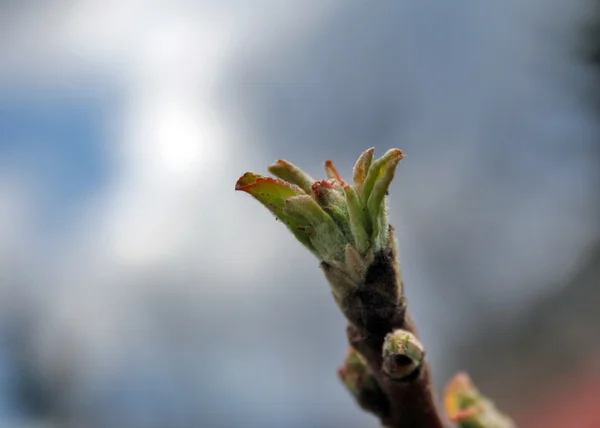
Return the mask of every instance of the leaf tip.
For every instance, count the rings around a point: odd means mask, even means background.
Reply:
[[[374,147],[371,147],[363,152],[359,157],[356,162],[353,169],[353,180],[355,185],[362,184],[364,181],[373,159]]]
[[[391,153],[392,158],[394,159],[403,160],[401,159],[405,158],[405,154],[399,149],[393,148],[395,149],[391,149],[392,152]]]
[[[344,180],[343,180],[335,167],[332,160],[326,160],[325,163],[325,172],[329,179],[331,179],[335,180],[341,184],[341,186],[345,184]]]
[[[256,177],[255,173],[247,172],[244,174],[236,181],[235,186],[235,190],[238,191],[246,191],[246,188],[252,183],[256,181]]]
[[[284,160],[280,159],[273,163],[267,167],[268,171],[275,174],[281,167],[288,168],[290,168],[290,163]]]

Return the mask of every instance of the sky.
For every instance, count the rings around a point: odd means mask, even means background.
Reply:
[[[231,426],[377,426],[374,419],[358,411],[334,375],[345,353],[344,326],[313,258],[258,204],[232,188],[244,171],[266,172],[267,165],[283,157],[322,177],[322,161],[332,158],[347,176],[356,156],[373,145],[379,155],[392,146],[407,152],[390,193],[390,220],[397,227],[408,295],[439,383],[465,363],[450,358],[454,343],[480,328],[518,315],[549,289],[559,286],[598,235],[594,160],[590,155],[598,130],[585,96],[593,86],[589,69],[576,59],[577,32],[586,12],[584,1],[478,2],[408,1],[379,6],[358,1],[298,1],[93,1],[3,2],[0,13],[0,337],[7,345],[0,353],[0,404],[0,422],[24,424],[33,412],[18,404],[17,366],[31,371],[52,414],[80,427]]]

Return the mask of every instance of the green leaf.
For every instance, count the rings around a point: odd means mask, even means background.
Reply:
[[[304,192],[309,193],[311,192],[311,187],[315,181],[312,177],[290,162],[283,160],[278,160],[277,162],[269,166],[268,169],[272,174],[290,183],[292,183],[300,187]]]
[[[363,201],[368,201],[368,200],[375,185],[378,180],[384,172],[384,169],[387,164],[394,159],[402,159],[404,154],[398,149],[389,149],[383,156],[372,163],[369,169],[363,186],[362,197]]]
[[[372,227],[372,239],[379,245],[383,245],[386,241],[387,225],[384,203],[383,203],[390,184],[394,177],[395,170],[399,162],[403,157],[402,151],[396,149],[391,149],[385,154],[371,165],[365,184],[363,200],[366,200]]]
[[[374,149],[373,147],[364,151],[360,156],[356,162],[353,169],[353,181],[355,186],[362,185],[364,182],[372,162]]]
[[[284,213],[295,218],[302,219],[310,223],[311,228],[310,241],[323,260],[343,260],[344,256],[344,249],[346,242],[346,238],[332,217],[324,211],[314,199],[308,195],[300,195],[289,198],[286,202]]]
[[[323,180],[315,182],[312,188],[311,196],[323,209],[326,213],[330,215],[347,238],[348,240],[352,240],[352,233],[349,224],[349,219],[347,203],[341,188],[337,185],[337,181],[334,179],[329,180]]]
[[[499,411],[491,401],[481,394],[473,384],[466,373],[459,373],[447,385],[444,396],[444,406],[447,414],[450,420],[456,423],[459,428],[516,428],[514,422],[508,417]]]
[[[330,160],[326,160],[324,168],[325,168],[325,172],[328,178],[332,180],[341,186],[342,186],[346,183],[344,181],[339,174],[332,161]]]
[[[344,189],[348,208],[350,229],[355,241],[356,247],[360,254],[364,254],[370,246],[370,240],[366,229],[367,225],[367,216],[365,215],[364,208],[361,203],[356,192],[352,186],[345,186]]]
[[[304,218],[295,216],[285,212],[286,200],[292,197],[302,195],[306,196],[304,191],[297,186],[282,180],[247,172],[236,183],[235,190],[243,191],[251,195],[273,213],[281,222],[285,224],[301,243],[308,247],[310,251],[315,252],[316,251],[310,240],[309,232],[307,228],[308,224]]]

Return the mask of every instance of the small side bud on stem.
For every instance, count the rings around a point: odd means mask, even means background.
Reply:
[[[406,378],[415,372],[421,365],[424,359],[425,353],[423,346],[413,333],[400,329],[399,328],[385,337],[382,353],[383,359],[383,370],[392,378],[398,380]]]
[[[367,363],[364,359],[353,347],[349,346],[347,355],[343,365],[338,370],[338,376],[350,393],[357,401],[362,408],[381,417],[385,417],[389,410],[388,400],[381,389],[375,377],[369,368]]]
[[[364,388],[373,389],[379,389],[377,382],[370,371],[366,362],[363,358],[353,347],[349,346],[347,355],[344,362],[343,366],[339,368],[338,375],[350,393],[356,397],[359,391]]]
[[[479,392],[466,373],[459,373],[447,385],[444,398],[444,402],[446,411],[450,420],[456,423],[459,428],[517,428],[512,420],[498,410],[493,403]]]

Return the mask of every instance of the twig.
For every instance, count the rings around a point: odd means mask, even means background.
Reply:
[[[329,179],[317,181],[291,163],[281,160],[270,166],[269,170],[277,179],[246,172],[236,183],[236,190],[245,191],[257,199],[283,222],[299,241],[320,260],[320,266],[328,281],[335,301],[349,322],[347,334],[350,345],[348,356],[338,372],[341,379],[362,408],[377,415],[384,426],[391,428],[444,428],[443,419],[436,405],[427,362],[412,319],[407,311],[394,230],[388,223],[386,209],[386,195],[397,165],[404,155],[397,149],[392,149],[373,162],[373,148],[364,151],[354,166],[352,186],[343,180],[331,161],[325,161],[325,172]],[[452,420],[461,428],[514,428],[512,421],[502,415],[468,383],[458,379],[448,391],[445,401]]]

